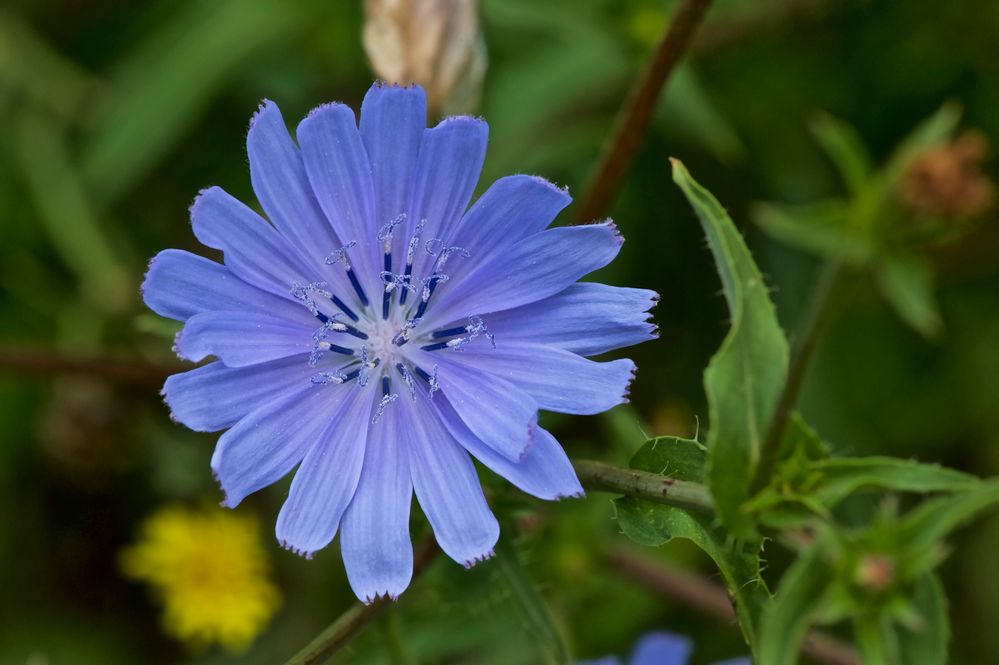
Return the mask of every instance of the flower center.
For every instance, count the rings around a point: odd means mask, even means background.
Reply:
[[[309,357],[310,366],[323,369],[310,377],[314,384],[342,384],[356,379],[359,386],[366,386],[372,378],[381,384],[382,399],[372,420],[376,421],[399,394],[392,392],[394,381],[403,383],[415,400],[417,393],[417,378],[427,384],[431,398],[438,389],[436,363],[428,370],[416,365],[406,352],[418,345],[422,351],[458,351],[482,336],[495,347],[495,340],[479,315],[470,317],[467,324],[436,330],[420,330],[420,325],[436,291],[451,278],[445,271],[448,262],[457,256],[467,259],[471,256],[464,248],[448,245],[435,237],[422,243],[424,251],[433,258],[426,276],[418,280],[413,273],[414,262],[420,246],[425,220],[416,225],[407,245],[405,257],[393,257],[393,236],[396,228],[406,221],[404,213],[382,226],[376,235],[382,249],[383,261],[379,277],[383,286],[381,295],[366,293],[350,261],[350,251],[359,244],[353,239],[327,256],[325,263],[330,266],[338,266],[345,271],[352,294],[334,294],[325,282],[292,285],[291,293],[323,324],[312,334],[313,349]]]

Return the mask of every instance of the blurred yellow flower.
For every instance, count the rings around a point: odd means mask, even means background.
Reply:
[[[218,509],[195,510],[171,505],[155,513],[143,523],[139,540],[121,552],[120,564],[125,576],[148,583],[164,608],[163,621],[164,631],[196,648],[203,648],[215,642],[232,652],[245,648],[255,639],[274,615],[281,603],[280,592],[270,579],[270,568],[261,542],[259,524],[252,515],[238,515]]]

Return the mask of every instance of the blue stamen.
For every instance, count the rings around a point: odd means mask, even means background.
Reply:
[[[408,263],[405,269],[403,279],[408,282],[411,278],[413,266],[412,263]],[[400,295],[400,300],[399,302],[400,306],[405,305],[408,290],[404,289]]]
[[[331,296],[331,301],[340,309],[350,318],[355,322],[359,320],[359,318],[345,303],[335,296]]]
[[[383,294],[382,312],[383,320],[387,320],[389,314],[389,310],[391,299],[391,290],[387,284]],[[392,269],[392,260],[390,251],[384,254],[384,271],[387,273],[391,273]]]
[[[432,333],[432,337],[436,339],[438,338],[447,337],[463,334],[468,331],[466,326],[461,326],[459,327],[451,328],[447,329],[439,330]]]
[[[328,349],[333,352],[345,355],[353,356],[355,355],[355,351],[351,349],[334,344],[330,343],[325,343],[328,345]]]
[[[369,302],[352,268],[347,268],[346,271],[349,279],[363,306],[368,306]]]
[[[448,348],[450,344],[447,342],[439,342],[437,343],[421,346],[421,350],[428,351],[433,351]]]

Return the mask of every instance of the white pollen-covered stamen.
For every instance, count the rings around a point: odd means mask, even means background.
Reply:
[[[341,384],[348,380],[348,377],[340,371],[336,371],[332,372],[322,372],[314,374],[310,377],[311,382],[315,385]]]
[[[406,263],[407,261],[407,266],[412,266],[415,259],[416,250],[419,245],[421,234],[427,222],[427,219],[421,219],[415,228],[408,245]]]
[[[309,310],[313,316],[319,316],[321,313],[316,302],[312,295],[318,295],[327,298],[332,298],[332,293],[326,288],[328,283],[320,281],[306,284],[301,284],[297,282],[293,283],[290,292],[293,297],[303,303]]]
[[[417,392],[414,375],[407,365],[401,362],[396,365],[398,370],[402,376],[403,380],[410,392],[412,399],[415,401],[417,397]]]
[[[383,251],[387,254],[391,252],[392,247],[393,233],[395,228],[406,221],[407,217],[406,213],[402,213],[385,224],[380,228],[377,234],[377,239],[382,242]]]
[[[399,396],[397,393],[392,393],[383,395],[378,405],[375,413],[371,419],[371,423],[374,424],[380,419],[388,405],[397,400]]]
[[[429,387],[429,398],[432,400],[435,393],[441,389],[438,379],[439,364],[434,364],[428,381]]]
[[[341,264],[346,271],[351,271],[352,267],[347,256],[347,251],[357,245],[357,240],[351,240],[340,248],[333,251],[325,258],[325,265],[331,265]]]

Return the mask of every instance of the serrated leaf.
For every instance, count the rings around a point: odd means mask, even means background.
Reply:
[[[757,629],[760,617],[771,595],[760,575],[759,554],[761,543],[757,541],[751,542],[733,541],[724,530],[712,526],[710,517],[689,513],[679,508],[657,504],[630,497],[623,497],[615,500],[618,522],[623,532],[634,541],[647,546],[659,546],[675,538],[690,539],[715,562],[732,597],[740,627],[748,645],[755,650],[757,643]]]
[[[901,661],[903,665],[946,665],[948,654],[948,644],[950,637],[950,625],[947,607],[947,599],[940,581],[936,575],[926,575],[917,582],[912,599],[913,604],[921,619],[921,626],[915,630],[902,629],[900,648]]]
[[[858,194],[867,186],[872,170],[871,159],[859,135],[853,127],[841,120],[825,113],[821,113],[816,117],[811,126],[812,131],[818,141],[837,168],[850,194]]]
[[[834,576],[823,556],[822,548],[817,544],[801,555],[786,572],[772,601],[764,613],[760,629],[760,639],[756,662],[760,665],[793,665],[798,662],[798,653],[810,627],[820,612],[826,597],[832,589]]]
[[[731,327],[719,350],[711,360],[704,376],[710,422],[708,445],[710,452],[708,475],[718,514],[724,524],[738,537],[751,537],[756,533],[752,523],[740,509],[748,497],[750,480],[753,476],[768,425],[786,378],[789,349],[764,281],[742,237],[724,209],[712,195],[692,179],[683,164],[673,159],[673,177],[692,205],[704,229],[720,275],[731,316]]]
[[[631,468],[650,472],[686,481],[702,483],[705,479],[707,459],[707,449],[695,440],[669,436],[664,436],[651,439],[644,444],[632,457],[629,464]]]
[[[548,607],[530,576],[521,563],[518,553],[509,538],[503,538],[497,543],[495,558],[500,573],[507,585],[528,629],[552,662],[562,665],[569,662],[568,651]]]
[[[938,338],[943,330],[943,322],[934,293],[934,275],[932,267],[925,259],[915,256],[896,256],[886,258],[880,266],[877,275],[877,282],[881,294],[902,320],[925,337],[931,339]]]

